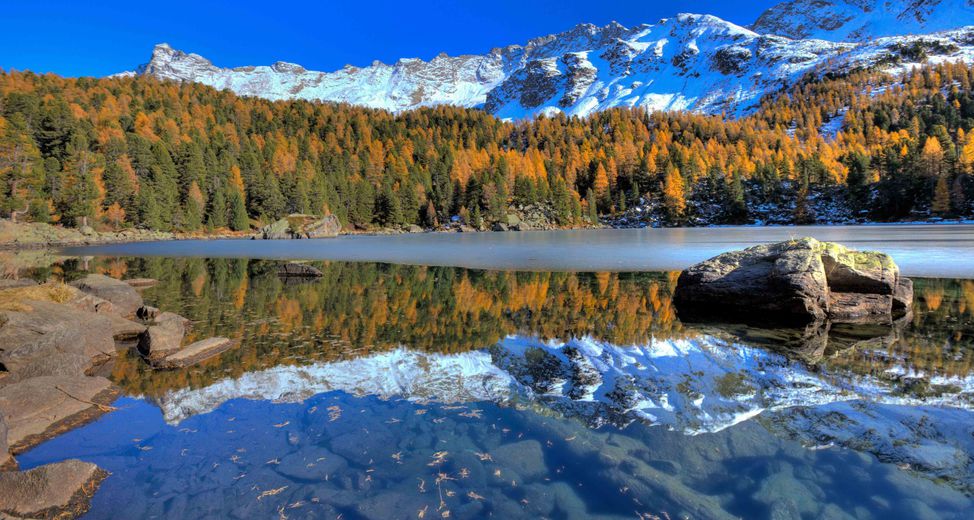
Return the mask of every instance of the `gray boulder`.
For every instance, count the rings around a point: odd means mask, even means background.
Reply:
[[[86,293],[99,297],[112,303],[116,312],[123,316],[133,315],[139,307],[143,305],[142,297],[132,286],[122,281],[99,274],[90,274],[71,283],[71,285]]]
[[[190,320],[170,312],[162,312],[157,315],[145,332],[140,335],[137,347],[140,354],[150,362],[163,359],[181,348],[187,325]]]
[[[898,267],[887,254],[856,251],[834,243],[820,242],[811,238],[784,242],[757,246],[720,255],[684,270],[679,277],[674,299],[682,318],[692,319],[713,315],[805,322],[828,319],[839,322],[891,323],[894,316],[905,313],[912,303],[912,284],[900,275]]]
[[[26,471],[0,473],[0,513],[19,518],[77,518],[88,510],[91,498],[108,473],[93,464],[74,459],[42,466]]]

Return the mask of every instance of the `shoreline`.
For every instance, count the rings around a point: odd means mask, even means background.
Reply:
[[[335,237],[367,236],[371,237],[427,234],[522,233],[536,231],[625,230],[672,229],[777,229],[877,227],[916,226],[949,226],[974,225],[974,219],[951,219],[947,220],[920,220],[885,222],[855,222],[799,224],[756,224],[680,226],[618,226],[606,225],[499,231],[490,229],[476,229],[465,227],[451,227],[436,229],[423,229],[419,231],[384,229],[339,232]],[[37,250],[52,250],[96,246],[132,244],[150,242],[241,240],[267,240],[275,242],[307,239],[261,239],[258,232],[224,232],[209,234],[184,234],[145,230],[128,230],[117,232],[108,232],[81,239],[24,241],[0,241],[0,252],[11,252]],[[81,232],[75,229],[47,225],[63,233]],[[21,226],[26,224],[13,224],[7,221],[1,224]]]

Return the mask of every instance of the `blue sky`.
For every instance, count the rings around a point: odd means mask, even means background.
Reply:
[[[483,53],[490,49],[567,29],[581,22],[604,24],[615,19],[626,26],[651,22],[681,12],[710,13],[745,26],[776,0],[729,1],[703,0],[678,2],[657,0],[494,0],[490,1],[404,0],[371,0],[348,2],[313,2],[253,1],[219,2],[172,0],[166,2],[47,0],[5,0],[0,25],[0,67],[73,76],[100,76],[131,69],[148,60],[153,44],[167,42],[178,49],[201,54],[220,66],[261,65],[280,60],[297,63],[314,70],[335,70],[346,64],[364,66],[377,59],[389,64],[402,57],[429,59],[442,51],[448,54]]]

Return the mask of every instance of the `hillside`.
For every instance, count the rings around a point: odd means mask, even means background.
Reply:
[[[0,215],[75,226],[87,222],[105,231],[135,226],[166,231],[244,230],[290,213],[335,214],[348,229],[402,228],[413,224],[432,229],[458,220],[481,230],[506,221],[512,209],[540,207],[558,227],[588,226],[603,221],[622,226],[852,222],[971,217],[974,163],[974,96],[971,92],[974,67],[949,62],[896,76],[862,71],[832,78],[810,75],[779,94],[764,97],[753,114],[739,118],[613,108],[584,118],[544,117],[512,124],[478,110],[448,107],[425,108],[400,114],[345,105],[245,98],[197,84],[180,84],[148,78],[70,79],[26,73],[0,73]]]

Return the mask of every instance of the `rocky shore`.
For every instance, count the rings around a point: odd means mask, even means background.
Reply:
[[[210,358],[235,346],[228,338],[209,338],[184,346],[184,340],[189,323],[186,319],[145,305],[138,288],[153,285],[149,279],[118,280],[98,274],[90,274],[69,284],[50,282],[39,285],[30,280],[0,280],[0,471],[0,516],[15,518],[61,518],[78,516],[87,510],[88,500],[108,473],[92,464],[71,460],[18,472],[15,456],[65,431],[87,423],[110,411],[121,390],[103,375],[117,355],[136,347],[153,370],[183,368]]]

